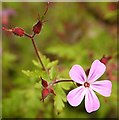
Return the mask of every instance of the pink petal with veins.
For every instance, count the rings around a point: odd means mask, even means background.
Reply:
[[[106,97],[109,97],[111,95],[112,83],[108,80],[104,80],[100,81],[97,81],[91,84],[91,88],[95,91]]]
[[[76,88],[72,90],[68,93],[67,98],[68,101],[71,106],[78,106],[82,101],[84,97],[85,93],[85,89],[82,85],[81,87]]]
[[[92,89],[88,88],[86,90],[85,103],[85,107],[87,112],[90,113],[99,109],[100,105],[100,103],[96,95]]]
[[[69,72],[69,74],[72,80],[76,82],[81,84],[85,82],[86,78],[86,75],[83,69],[80,65],[74,65]]]
[[[106,69],[106,66],[98,60],[95,60],[92,64],[92,65],[89,72],[88,81],[89,82],[91,83],[95,81],[103,75]]]

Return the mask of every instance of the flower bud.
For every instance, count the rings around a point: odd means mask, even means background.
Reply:
[[[43,100],[44,103],[44,99],[48,96],[50,92],[48,88],[44,88],[42,91],[42,99],[40,100]]]
[[[106,65],[107,63],[112,57],[110,56],[106,57],[104,56],[100,59],[100,63],[101,62]]]
[[[12,29],[12,31],[15,35],[20,36],[20,37],[24,35],[25,31],[21,28],[16,27]]]
[[[56,95],[53,89],[51,88],[43,88],[42,92],[42,96],[41,101],[42,99],[44,103],[44,99],[51,93],[55,95],[56,97]]]
[[[51,88],[49,88],[50,93],[54,94],[56,97],[56,95],[53,89]]]
[[[43,87],[48,87],[48,82],[44,80],[41,78],[42,79],[42,83]]]
[[[42,22],[39,20],[33,27],[33,31],[35,34],[39,34],[42,28]]]
[[[41,101],[42,99],[44,103],[44,99],[51,93],[55,95],[56,95],[52,87],[52,84],[50,84],[45,80],[42,79],[42,77],[39,78],[43,81],[41,81],[42,83],[43,88],[42,92],[42,96]]]

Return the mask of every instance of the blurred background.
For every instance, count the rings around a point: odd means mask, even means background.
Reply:
[[[41,33],[34,38],[40,51],[43,54],[50,58],[51,61],[55,60],[59,60],[58,66],[61,76],[65,78],[69,78],[68,73],[73,64],[79,64],[84,67],[85,70],[90,67],[91,63],[96,59],[101,59],[103,55],[110,56],[113,58],[108,62],[106,71],[102,79],[110,79],[113,85],[111,97],[105,98],[97,93],[101,104],[101,106],[99,110],[90,114],[85,111],[84,104],[84,100],[79,107],[71,107],[66,101],[62,106],[63,109],[60,109],[60,100],[59,102],[58,111],[56,111],[53,101],[50,99],[55,96],[48,96],[48,97],[43,104],[40,100],[41,94],[40,90],[34,87],[34,78],[30,78],[23,74],[22,70],[31,70],[36,69],[32,63],[32,59],[37,60],[31,41],[25,37],[18,37],[10,33],[3,31],[2,34],[2,48],[0,48],[0,56],[2,56],[2,99],[2,110],[3,118],[116,118],[117,116],[117,54],[117,13],[118,9],[117,7],[117,3],[106,2],[100,3],[93,2],[85,3],[81,2],[75,3],[58,2],[54,3],[50,3],[50,6],[48,12],[45,17],[45,20],[47,20],[44,25]],[[37,22],[38,14],[42,16],[46,8],[46,3],[38,2],[40,3],[35,2],[29,3],[31,2],[2,2],[2,11],[0,11],[0,17],[2,17],[2,25],[7,28],[20,27],[24,29],[27,33],[32,34],[32,26]],[[64,92],[67,94],[72,87]]]

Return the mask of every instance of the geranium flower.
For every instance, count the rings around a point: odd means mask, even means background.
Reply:
[[[81,84],[81,86],[76,88],[72,90],[68,93],[67,98],[68,101],[71,106],[76,106],[80,105],[80,104],[85,96],[85,107],[87,112],[90,113],[99,109],[100,105],[100,103],[98,99],[98,98],[94,92],[95,91],[102,95],[106,97],[109,97],[111,94],[112,83],[108,80],[96,81],[98,78],[102,76],[106,69],[106,66],[98,60],[95,60],[92,64],[91,68],[90,69],[88,77],[86,77],[86,75],[83,69],[80,65],[74,65],[71,69],[69,73],[70,76],[73,81],[79,84]]]
[[[10,8],[8,9],[4,9],[1,11],[0,12],[0,18],[2,18],[2,24],[4,25],[8,25],[9,23],[9,17],[15,15],[16,13],[16,11]]]

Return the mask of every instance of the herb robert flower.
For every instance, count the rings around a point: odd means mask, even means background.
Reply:
[[[100,105],[100,103],[98,99],[98,98],[94,92],[95,91],[102,95],[106,97],[109,97],[111,94],[112,83],[108,80],[96,81],[98,78],[102,76],[106,69],[106,66],[98,60],[95,60],[92,64],[91,68],[90,69],[88,77],[86,77],[86,75],[83,69],[80,65],[74,65],[71,69],[69,73],[70,76],[73,81],[77,83],[81,84],[81,86],[76,88],[72,90],[68,93],[67,98],[68,101],[71,106],[76,106],[80,105],[80,104],[85,96],[85,107],[87,112],[90,113],[99,109]]]

